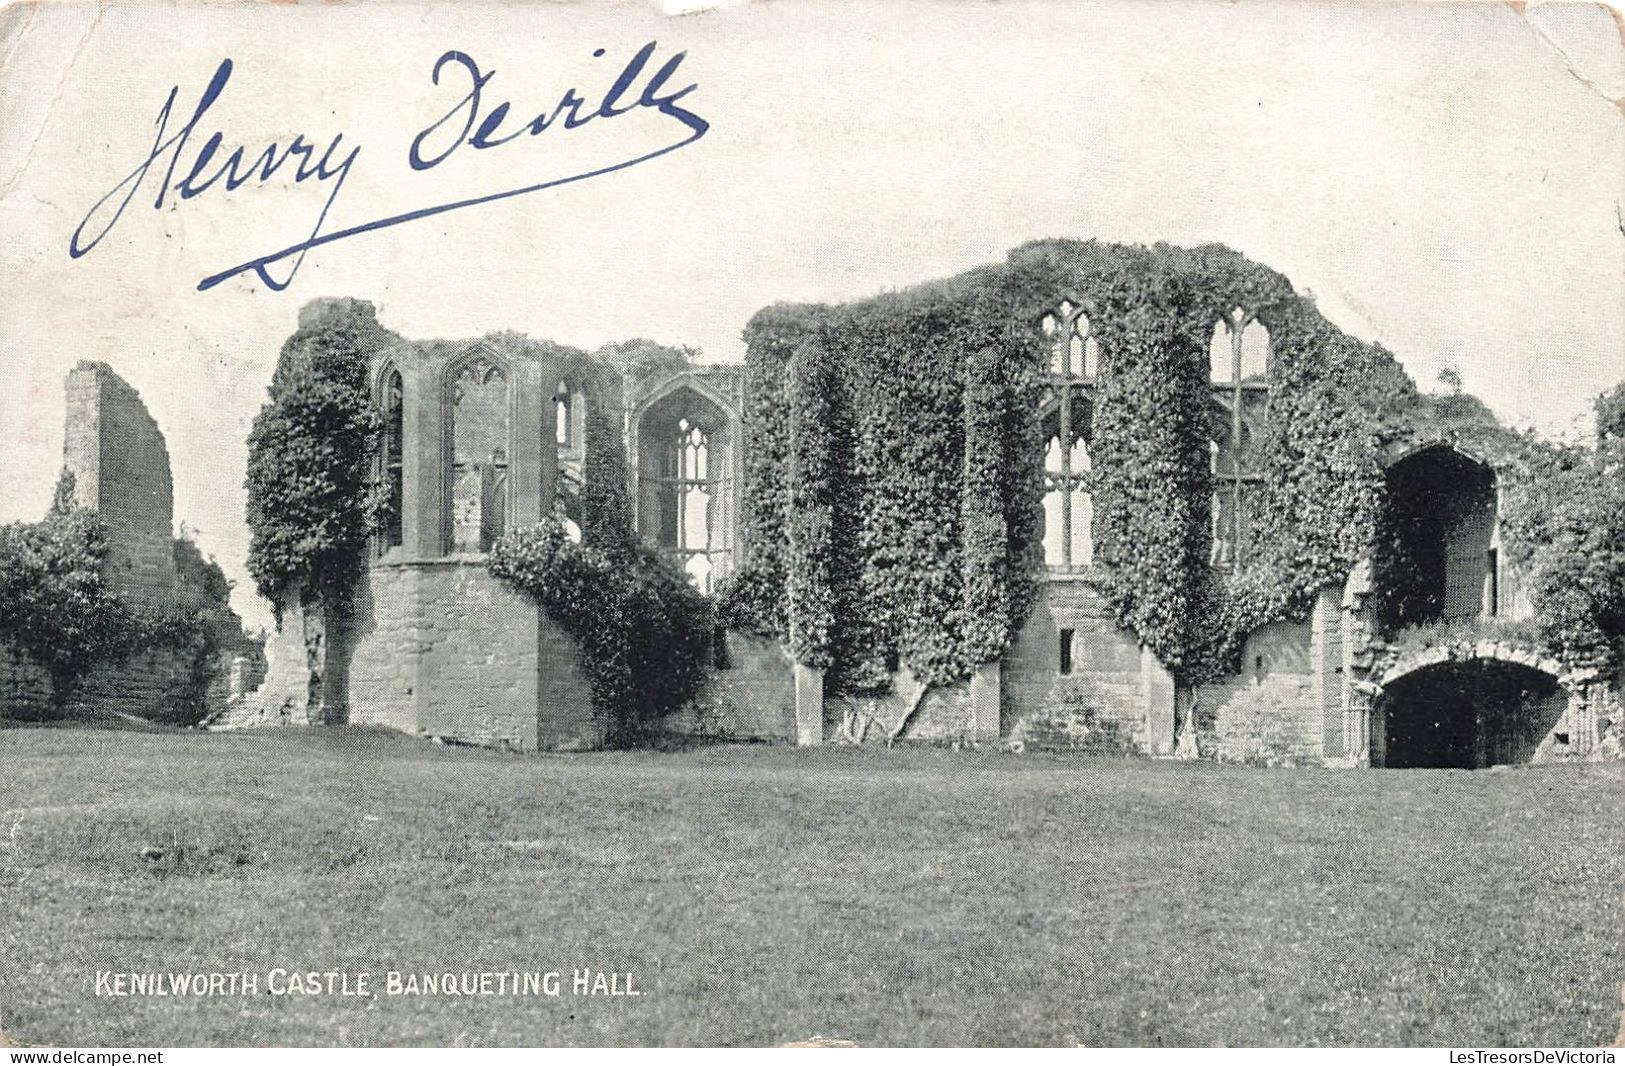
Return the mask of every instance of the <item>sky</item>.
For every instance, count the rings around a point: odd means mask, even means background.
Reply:
[[[1625,43],[1608,10],[1585,4],[1425,4],[1120,2],[1104,4],[776,0],[668,17],[647,4],[39,4],[0,11],[0,521],[39,517],[61,462],[64,375],[78,359],[104,360],[138,389],[169,443],[177,518],[238,584],[233,603],[252,626],[270,621],[244,570],[246,436],[301,303],[325,295],[373,300],[385,326],[414,339],[514,330],[587,348],[636,336],[699,348],[709,361],[740,361],[744,322],[769,302],[854,299],[1001,260],[1014,245],[1044,237],[1229,245],[1286,275],[1347,333],[1388,346],[1424,388],[1448,365],[1508,423],[1571,437],[1589,430],[1590,399],[1625,373]],[[700,140],[632,168],[352,237],[312,250],[283,292],[248,274],[198,292],[200,279],[303,239],[331,194],[327,230],[576,174],[675,143],[688,128],[648,106],[480,151],[464,146],[422,171],[408,164],[411,144],[469,92],[456,65],[431,78],[437,57],[457,49],[486,71],[480,114],[510,100],[514,129],[575,86],[594,103],[631,55],[653,40],[655,65],[685,53],[668,87],[697,86],[680,104],[709,124]],[[332,165],[359,146],[341,187],[284,170],[227,192],[222,182],[154,208],[165,155],[100,243],[73,259],[69,241],[101,201],[151,155],[159,111],[174,88],[173,134],[225,57],[232,74],[180,157],[183,176],[209,132],[256,154],[299,133],[321,150],[342,133]],[[443,125],[424,146],[453,143]]]

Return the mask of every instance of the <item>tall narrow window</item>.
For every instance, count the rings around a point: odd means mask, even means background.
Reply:
[[[709,472],[709,438],[700,426],[685,418],[679,420],[676,447],[677,471],[675,501],[677,513],[674,520],[676,548],[683,558],[684,569],[697,588],[705,592],[711,592],[712,565],[711,558],[711,490]]]
[[[586,395],[562,378],[557,384],[553,398],[556,469],[554,511],[569,538],[576,543],[581,542],[581,493],[584,476]]]
[[[1210,341],[1210,380],[1216,384],[1231,384],[1236,380],[1234,363],[1235,359],[1229,321],[1220,319],[1215,325]]]
[[[1068,340],[1065,372],[1089,378],[1097,377],[1099,370],[1099,347],[1097,339],[1092,334],[1088,317],[1080,313],[1072,321],[1070,336]]]
[[[1233,522],[1229,505],[1233,495],[1230,489],[1230,478],[1228,473],[1221,469],[1222,448],[1218,441],[1209,439],[1209,458],[1214,487],[1210,505],[1211,537],[1210,565],[1229,568],[1234,563]]]
[[[1215,324],[1210,345],[1210,375],[1216,411],[1215,440],[1211,442],[1214,489],[1212,564],[1230,569],[1240,564],[1245,554],[1248,540],[1247,522],[1251,485],[1260,479],[1253,472],[1253,435],[1248,419],[1261,413],[1260,391],[1268,386],[1270,340],[1267,328],[1247,311],[1239,307]]]
[[[1483,612],[1486,616],[1495,617],[1499,612],[1499,586],[1498,549],[1492,546],[1486,552],[1483,606]]]
[[[575,444],[572,420],[572,395],[566,383],[561,380],[554,395],[555,415],[556,445],[561,451],[573,448]]]
[[[383,388],[384,433],[381,474],[386,497],[384,522],[380,547],[383,552],[403,544],[403,515],[404,503],[403,460],[404,420],[402,378],[400,372],[392,370],[386,377]]]
[[[508,374],[501,365],[477,357],[462,365],[450,382],[449,456],[450,548],[455,553],[485,552],[506,529],[511,424]]]
[[[1049,368],[1055,379],[1050,393],[1057,399],[1045,422],[1044,487],[1044,553],[1047,567],[1063,570],[1088,566],[1093,562],[1092,464],[1088,446],[1092,408],[1089,393],[1100,370],[1100,348],[1083,309],[1065,300],[1040,322],[1050,350]]]
[[[1239,378],[1241,382],[1258,383],[1266,381],[1268,376],[1269,336],[1267,328],[1254,318],[1242,329],[1239,344]]]
[[[1072,673],[1073,667],[1073,649],[1075,634],[1073,629],[1067,628],[1059,630],[1059,641],[1058,672],[1064,675]]]

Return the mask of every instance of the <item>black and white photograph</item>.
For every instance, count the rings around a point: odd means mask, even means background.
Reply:
[[[1424,1048],[1459,1063],[1613,1064],[1625,1024],[1625,12],[1600,3],[1221,0],[741,0],[714,2],[28,0],[0,8],[0,1060],[67,1064],[63,1049],[130,1048],[165,1064],[164,1049],[630,1047]]]

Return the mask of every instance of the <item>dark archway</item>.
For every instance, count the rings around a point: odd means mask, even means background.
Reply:
[[[1499,614],[1498,562],[1495,545],[1496,477],[1491,467],[1443,443],[1424,446],[1389,465],[1386,474],[1387,506],[1384,511],[1376,559],[1381,623],[1388,632],[1440,622],[1463,622]]]
[[[1442,662],[1419,668],[1386,683],[1375,707],[1382,728],[1372,748],[1382,753],[1381,764],[1390,768],[1476,768],[1528,762],[1562,716],[1568,696],[1552,675],[1531,667],[1492,658]]]

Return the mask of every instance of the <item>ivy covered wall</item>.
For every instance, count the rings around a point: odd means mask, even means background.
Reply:
[[[1342,333],[1281,275],[1219,245],[1187,249],[1052,240],[1021,246],[1002,265],[845,305],[776,305],[759,312],[746,327],[745,459],[741,522],[747,560],[722,597],[728,623],[783,640],[799,663],[826,668],[834,692],[882,688],[899,665],[932,685],[959,680],[1003,653],[1032,604],[1043,574],[1043,448],[1038,411],[1055,389],[1080,387],[1047,373],[1050,343],[1040,323],[1064,299],[1084,310],[1099,346],[1099,368],[1090,385],[1094,564],[1085,576],[1107,597],[1118,617],[1186,685],[1231,672],[1246,634],[1271,621],[1306,619],[1318,591],[1342,586],[1352,566],[1372,552],[1385,514],[1385,458],[1409,442],[1431,437],[1472,440],[1518,462],[1508,481],[1561,460],[1562,449],[1505,430],[1472,398],[1422,395],[1388,351]],[[1240,308],[1270,333],[1268,412],[1261,429],[1259,478],[1248,498],[1249,551],[1233,571],[1212,567],[1209,347],[1216,323]],[[1505,507],[1551,508],[1512,488]]]

